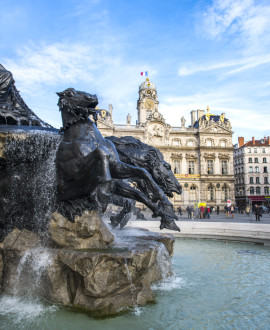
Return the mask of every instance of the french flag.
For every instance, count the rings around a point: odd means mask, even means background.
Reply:
[[[148,72],[147,71],[145,72],[141,72],[141,76],[148,76]]]

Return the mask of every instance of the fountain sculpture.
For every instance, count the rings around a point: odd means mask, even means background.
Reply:
[[[124,239],[117,239],[100,218],[110,202],[124,207],[119,215],[111,218],[111,226],[124,228],[128,220],[128,213],[134,205],[134,200],[145,204],[153,213],[153,217],[161,217],[161,227],[181,231],[174,222],[176,218],[172,205],[167,199],[166,194],[170,197],[173,191],[181,194],[181,188],[160,153],[154,148],[148,146],[148,152],[144,154],[141,147],[146,146],[130,136],[119,141],[113,137],[105,140],[89,116],[96,120],[95,108],[98,102],[97,96],[69,88],[59,94],[58,104],[62,115],[63,127],[60,133],[38,118],[24,103],[15,86],[12,74],[0,66],[0,120],[3,125],[0,129],[0,230],[0,254],[0,289],[9,294],[24,294],[27,287],[33,293],[54,302],[76,305],[98,314],[110,314],[135,304],[144,304],[153,298],[150,285],[171,273],[170,265],[163,269],[160,260],[170,259],[173,249],[173,239],[171,235],[150,233],[143,230],[132,232],[128,229],[124,229]],[[34,259],[45,253],[46,261],[41,270],[39,285],[33,288],[28,284]],[[151,175],[147,170],[152,159]],[[129,181],[136,183],[137,189],[130,185]],[[153,166],[155,158],[161,160]]]

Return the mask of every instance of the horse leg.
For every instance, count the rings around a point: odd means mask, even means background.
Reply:
[[[144,180],[149,188],[153,195],[151,199],[154,203],[159,200],[159,209],[163,211],[163,216],[169,216],[170,218],[177,219],[172,205],[164,193],[156,183],[153,179],[149,172],[142,168],[137,167],[121,162],[110,163],[111,174],[113,178],[127,178],[138,177]]]
[[[167,228],[173,230],[175,230],[180,231],[179,227],[176,225],[173,219],[175,218],[175,214],[166,214],[163,209],[160,205],[158,206],[155,204],[145,196],[142,192],[138,191],[124,182],[120,180],[114,180],[113,179],[111,188],[113,193],[121,196],[134,199],[144,204],[148,207],[150,208],[153,213],[152,217],[156,217],[161,216],[161,222],[160,229]]]
[[[133,177],[136,178],[136,177],[144,180],[152,193],[153,194],[152,201],[155,202],[159,200],[162,201],[167,204],[169,202],[167,198],[162,190],[156,183],[148,171],[142,168],[137,167],[121,162],[114,162],[110,163],[110,168],[111,174],[113,178],[122,179],[129,179]]]
[[[97,156],[101,161],[102,170],[102,174],[99,178],[100,183],[103,183],[111,181],[112,179],[110,172],[110,168],[109,164],[110,154],[107,148],[103,146],[99,146],[101,147],[97,147],[94,151],[90,153],[87,157],[91,159],[97,155]]]

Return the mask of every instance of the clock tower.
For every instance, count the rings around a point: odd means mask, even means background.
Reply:
[[[158,112],[158,104],[159,104],[155,85],[147,78],[146,77],[146,81],[141,84],[139,88],[139,98],[137,102],[138,120],[138,125],[144,124],[149,119],[150,115],[156,112]]]

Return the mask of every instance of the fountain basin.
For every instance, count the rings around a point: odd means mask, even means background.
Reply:
[[[2,291],[6,294],[21,296],[27,296],[31,295],[42,297],[51,302],[66,305],[71,305],[89,312],[93,315],[109,315],[117,313],[135,305],[143,305],[153,300],[153,293],[151,289],[151,285],[172,274],[171,256],[174,238],[167,234],[148,234],[143,230],[141,234],[123,236],[115,242],[113,235],[108,232],[104,233],[105,224],[92,212],[87,211],[80,217],[76,216],[75,223],[68,222],[60,215],[55,213],[49,225],[48,235],[39,235],[31,231],[15,229],[4,239],[0,253],[3,258]],[[107,241],[100,245],[100,240],[106,236]],[[67,244],[63,244],[63,237],[68,237]],[[70,232],[63,225],[65,220]],[[75,243],[73,248],[70,243],[72,239]],[[59,220],[57,225],[55,218]],[[59,235],[60,230],[64,232]],[[57,232],[56,236],[53,231]]]

